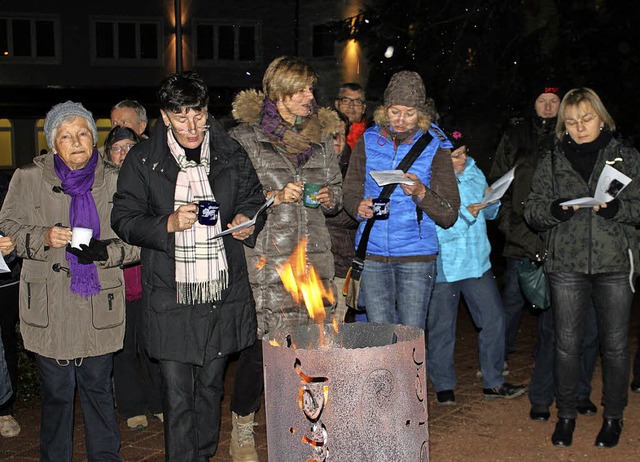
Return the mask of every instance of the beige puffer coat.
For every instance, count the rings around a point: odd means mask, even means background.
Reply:
[[[54,172],[54,154],[50,153],[35,158],[33,163],[19,169],[14,174],[0,216],[0,229],[15,239],[17,254],[24,259],[20,282],[20,328],[26,349],[49,358],[64,360],[102,355],[121,349],[125,326],[124,301],[123,264],[139,260],[139,249],[123,243],[110,228],[110,220],[113,195],[116,189],[117,170],[104,164],[102,158],[98,159],[92,192],[100,220],[100,240],[112,240],[108,247],[108,261],[96,263],[102,291],[98,294],[87,299],[70,292],[70,279],[65,271],[54,271],[54,266],[68,267],[65,248],[49,248],[44,245],[45,234],[48,228],[58,223],[69,227],[69,209],[71,197],[60,190],[61,181]]]
[[[265,227],[258,236],[255,248],[245,248],[250,281],[256,303],[259,338],[275,328],[308,324],[312,322],[309,317],[304,306],[298,306],[285,289],[276,270],[276,266],[285,262],[294,251],[302,238],[306,237],[308,263],[313,266],[325,285],[337,293],[333,284],[334,268],[330,236],[325,223],[325,215],[335,214],[340,210],[342,202],[342,180],[337,157],[334,152],[331,135],[337,128],[337,115],[330,110],[320,109],[317,116],[321,130],[319,143],[313,143],[313,155],[298,173],[304,182],[326,184],[334,194],[334,207],[330,210],[323,207],[307,208],[301,203],[286,203],[270,207]],[[258,123],[263,94],[253,91],[240,92],[233,103],[234,115],[243,123],[230,131],[231,136],[239,142],[249,155],[265,192],[284,188],[287,183],[296,181],[296,168],[284,155],[276,150]],[[331,308],[326,319],[331,320]]]

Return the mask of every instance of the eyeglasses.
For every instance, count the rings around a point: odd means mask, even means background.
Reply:
[[[576,126],[579,124],[585,125],[593,121],[597,118],[597,115],[593,113],[589,113],[585,115],[580,119],[566,119],[565,121],[565,125],[568,126],[572,126],[570,127]]]
[[[171,123],[171,128],[174,133],[179,134],[186,134],[194,132],[205,132],[209,130],[210,129],[210,125],[197,125],[193,127],[184,129],[176,129]]]
[[[360,108],[364,105],[364,101],[359,99],[354,99],[346,97],[341,97],[343,98],[338,98],[338,101],[343,105],[352,105],[356,108]]]
[[[455,154],[452,153],[451,156],[452,159],[456,159],[467,155],[469,151],[468,148],[465,148],[464,150]]]
[[[125,144],[127,145],[119,146],[114,146],[110,147],[109,151],[116,154],[125,153],[125,154],[129,152],[129,150],[136,144]]]

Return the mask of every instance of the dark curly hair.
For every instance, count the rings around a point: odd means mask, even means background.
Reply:
[[[158,93],[160,108],[166,112],[179,113],[186,109],[202,110],[207,108],[209,101],[208,88],[202,78],[196,73],[191,71],[169,75],[162,83]]]

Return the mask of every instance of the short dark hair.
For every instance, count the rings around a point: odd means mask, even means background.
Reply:
[[[196,73],[192,71],[172,74],[163,81],[159,90],[158,95],[161,110],[179,113],[184,109],[191,109],[198,110],[206,109],[209,103],[209,98],[207,86],[201,77]]]
[[[120,109],[125,108],[132,109],[135,111],[139,121],[142,122],[148,122],[146,110],[138,101],[126,99],[116,104],[112,107],[111,112],[116,109]]]
[[[355,82],[348,82],[340,85],[336,99],[340,97],[340,95],[344,90],[348,90],[356,92],[361,92],[362,94],[362,98],[366,101],[366,97],[364,88],[359,84]]]

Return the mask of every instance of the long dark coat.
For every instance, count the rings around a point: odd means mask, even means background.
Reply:
[[[141,258],[148,351],[153,358],[202,365],[205,357],[223,356],[247,347],[254,342],[256,331],[255,305],[248,280],[243,244],[229,235],[223,238],[229,269],[229,286],[223,293],[221,300],[213,304],[181,305],[176,300],[174,233],[167,233],[167,222],[170,214],[174,212],[174,190],[179,168],[168,148],[166,127],[160,120],[154,128],[152,137],[136,145],[128,155],[120,171],[112,216],[112,227],[124,241],[142,247]],[[251,163],[242,147],[229,137],[214,120],[210,120],[211,165],[209,179],[215,197],[220,206],[220,218],[223,230],[238,212],[251,218],[265,201],[260,182]],[[262,215],[257,223],[255,237],[265,221]],[[252,236],[243,243],[252,246],[256,239]]]

